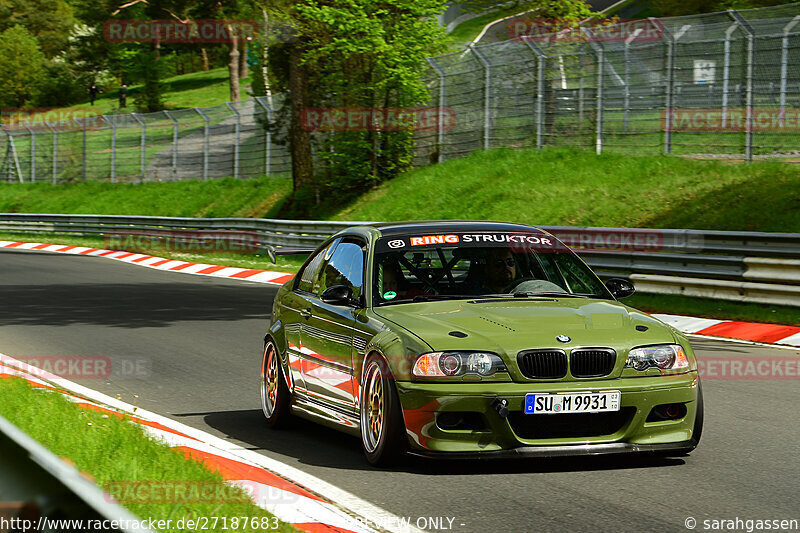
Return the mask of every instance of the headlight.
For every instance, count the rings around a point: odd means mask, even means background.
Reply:
[[[506,371],[505,365],[500,357],[495,354],[479,352],[433,352],[420,355],[414,364],[413,375],[420,377],[451,377],[466,374],[477,374],[483,376],[490,376],[499,371]]]
[[[656,367],[662,370],[675,370],[687,368],[689,367],[688,359],[683,349],[680,345],[669,344],[667,345],[658,345],[635,348],[630,351],[625,366],[640,371],[644,371],[651,367]]]

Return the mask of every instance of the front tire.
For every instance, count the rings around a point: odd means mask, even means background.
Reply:
[[[285,380],[279,354],[273,341],[269,339],[265,344],[264,354],[262,361],[261,384],[261,396],[262,410],[270,427],[274,429],[278,429],[286,426],[292,416],[289,410],[290,399],[288,387]]]
[[[397,463],[405,452],[405,430],[399,398],[391,375],[382,359],[374,355],[366,361],[360,409],[361,413],[361,425],[362,447],[367,461],[374,466],[388,466]]]
[[[702,433],[704,421],[704,409],[702,388],[698,384],[698,392],[695,421],[693,427],[692,438],[695,442],[695,446],[699,444]]]

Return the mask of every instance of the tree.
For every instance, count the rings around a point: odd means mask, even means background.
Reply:
[[[0,105],[11,107],[23,107],[32,100],[41,84],[45,71],[45,58],[36,40],[24,27],[18,25],[4,31],[0,36]]]
[[[64,0],[11,0],[7,2],[0,0],[0,32],[17,25],[25,27],[29,33],[35,36],[45,57],[52,58],[61,53],[66,46],[73,26],[75,22],[71,5]]]
[[[462,5],[463,10],[469,12],[482,12],[502,8],[519,12],[536,9],[537,18],[556,19],[567,24],[576,23],[593,15],[591,8],[584,0],[516,0],[511,4],[498,2],[494,0],[466,0]]]
[[[418,106],[429,101],[430,96],[421,76],[425,69],[425,57],[443,51],[443,30],[435,23],[435,15],[444,10],[444,0],[409,0],[401,3],[389,0],[300,0],[289,5],[282,16],[293,25],[294,33],[286,42],[270,47],[270,82],[288,88],[289,142],[292,155],[295,197],[311,184],[318,195],[346,197],[392,177],[409,166],[413,147],[413,125],[391,131],[368,126],[355,131],[332,131],[312,138],[307,126],[301,123],[302,112],[314,107],[333,108],[364,108],[378,112],[382,110]],[[312,157],[312,141],[318,146],[317,154],[324,163],[323,168],[315,168]]]

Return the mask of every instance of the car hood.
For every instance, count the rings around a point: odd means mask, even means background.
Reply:
[[[625,353],[633,347],[650,344],[676,342],[672,328],[646,314],[614,301],[607,300],[578,298],[532,299],[485,299],[424,302],[392,305],[376,308],[376,314],[406,329],[421,338],[435,351],[458,350],[484,350],[515,357],[520,350],[553,347],[568,349],[576,347],[612,347],[619,353]],[[571,339],[567,342],[561,342],[556,338],[565,335]]]

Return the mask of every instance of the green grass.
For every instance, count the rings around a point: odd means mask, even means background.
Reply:
[[[757,162],[749,165],[690,160],[672,156],[635,156],[609,153],[598,156],[590,152],[572,148],[520,149],[499,148],[412,170],[342,206],[337,198],[313,211],[317,217],[339,220],[478,219],[511,221],[541,225],[563,225],[740,230],[784,232],[800,232],[800,166],[774,162]],[[275,217],[292,189],[289,179],[262,178],[244,181],[232,179],[133,184],[117,184],[90,182],[54,187],[44,183],[0,184],[0,212],[115,214],[202,217]]]
[[[800,232],[800,166],[776,162],[758,162],[747,165],[722,162],[689,160],[673,156],[643,156],[612,154],[597,156],[590,151],[551,147],[544,150],[504,148],[482,151],[437,165],[415,169],[388,182],[343,206],[338,198],[312,210],[317,219],[364,220],[482,219],[549,225],[708,229],[780,232]],[[292,189],[290,180],[264,178],[250,181],[222,180],[132,184],[85,183],[54,187],[44,184],[0,184],[0,212],[83,213],[203,217],[275,217]],[[795,310],[774,313],[751,306],[717,301],[705,308],[666,297],[655,300],[653,311],[714,316],[747,319],[789,323]],[[279,257],[277,266],[260,256],[174,252],[156,248],[138,251],[181,260],[292,272],[301,265],[303,257]],[[29,240],[102,247],[102,241],[50,235],[5,235],[5,240]]]
[[[548,148],[544,150],[499,148],[487,151],[476,151],[466,157],[410,171],[365,194],[344,208],[329,207],[330,218],[338,220],[379,220],[470,219],[499,220],[541,225],[678,228],[800,232],[800,167],[776,162],[758,162],[747,165],[710,161],[698,161],[666,156],[639,157],[620,154],[595,155],[591,152],[564,148]]]
[[[672,295],[662,295],[638,293],[621,301],[625,304],[644,311],[655,312],[710,318],[800,326],[800,309],[794,307],[747,303]]]
[[[222,476],[163,444],[149,438],[139,426],[121,418],[77,407],[56,393],[34,389],[26,381],[15,379],[0,379],[0,414],[56,455],[68,458],[78,470],[88,473],[101,488],[109,483],[143,482],[166,483],[179,481],[198,482],[198,488],[208,483],[215,485],[224,483]],[[246,516],[253,519],[264,517],[274,524],[271,514],[251,503],[239,503],[246,498],[243,491],[226,488],[223,492],[237,503],[136,503],[124,505],[142,519],[173,519],[173,528],[163,531],[176,531],[175,522],[182,518]],[[296,531],[291,525],[280,523],[278,531]],[[258,531],[262,528],[249,528],[236,530]],[[220,521],[217,530],[223,530]]]
[[[504,9],[490,12],[469,20],[463,22],[455,27],[447,36],[446,40],[452,50],[457,51],[466,43],[473,41],[480,33],[486,25],[498,19],[518,13],[522,11],[520,8],[514,9]]]
[[[248,180],[229,179],[201,181],[192,180],[173,182],[148,182],[140,184],[113,184],[105,182],[90,182],[54,187],[46,183],[0,184],[0,212],[142,215],[189,217],[241,217],[270,218],[275,217],[292,186],[291,181],[280,178],[263,178]]]
[[[210,70],[181,75],[162,80],[162,95],[165,106],[169,109],[181,109],[193,107],[202,107],[218,105],[230,101],[230,94],[227,68],[217,68]],[[131,85],[129,88],[126,108],[119,109],[118,90],[110,89],[99,95],[95,102],[94,106],[90,106],[88,98],[83,102],[60,109],[67,110],[73,110],[90,108],[100,114],[130,113],[136,111],[134,102],[137,92],[141,90],[141,85]],[[240,79],[241,99],[245,100],[249,97],[248,92],[251,78]]]

